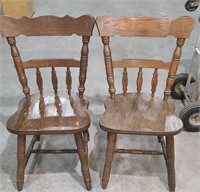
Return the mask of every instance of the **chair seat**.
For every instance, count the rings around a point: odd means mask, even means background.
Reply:
[[[174,110],[175,108],[172,100],[168,100],[168,102],[163,102],[163,98],[154,96],[153,98],[150,94],[142,94],[138,95],[133,93],[127,93],[125,97],[123,94],[116,94],[114,101],[110,98],[106,99],[105,106],[106,110],[101,119],[100,120],[100,125],[103,130],[110,132],[120,133],[127,134],[155,135],[174,135],[180,132],[183,126],[182,121],[175,114]]]
[[[50,134],[55,133],[59,134],[68,133],[73,133],[83,131],[89,127],[90,123],[90,119],[88,113],[87,114],[88,101],[84,99],[79,98],[78,94],[74,94],[70,96],[66,93],[59,92],[57,95],[50,93],[44,93],[42,97],[40,94],[31,95],[30,101],[24,98],[19,102],[18,111],[11,116],[7,122],[7,128],[11,133],[18,134]]]

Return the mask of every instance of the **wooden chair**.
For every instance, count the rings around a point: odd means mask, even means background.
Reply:
[[[87,112],[88,102],[84,97],[85,85],[88,60],[88,45],[93,29],[95,21],[94,18],[88,15],[85,15],[78,18],[74,18],[67,16],[61,18],[53,16],[44,16],[33,18],[24,17],[20,19],[17,19],[6,16],[0,16],[0,30],[3,37],[6,37],[11,49],[11,52],[16,70],[25,96],[19,103],[18,110],[11,116],[7,122],[7,127],[8,131],[17,135],[18,144],[17,142],[17,188],[20,192],[23,189],[25,168],[31,153],[56,153],[78,153],[81,164],[83,177],[87,190],[91,190],[91,180],[89,170],[88,161],[87,144],[89,140],[89,134],[88,129],[90,125],[90,118]],[[35,59],[26,61],[22,61],[19,51],[16,45],[15,37],[20,35],[31,36],[72,36],[70,35],[75,34],[82,37],[82,46],[80,60],[70,59]],[[74,134],[75,141],[77,149],[48,150],[42,149],[34,149],[35,142],[40,140],[40,135],[45,135],[48,134]],[[27,70],[35,68],[36,74],[36,82],[38,89],[38,94],[31,94],[28,84]],[[50,88],[51,91],[43,91],[43,81],[41,68],[46,68],[49,67],[51,72],[52,89]],[[70,69],[71,67],[75,68],[79,68],[79,85],[77,94],[71,93],[72,85],[72,79]],[[56,67],[63,67],[64,71],[66,68],[66,76],[63,80],[66,81],[66,86],[61,92],[58,88],[58,76],[56,72]],[[26,135],[33,135],[33,137],[27,151],[26,150]]]
[[[174,150],[174,136],[182,131],[182,121],[174,114],[174,104],[169,98],[174,77],[176,73],[181,55],[182,47],[186,38],[188,38],[194,26],[194,20],[190,17],[181,17],[175,20],[171,20],[166,17],[160,19],[149,17],[137,17],[133,18],[121,17],[99,16],[97,19],[97,26],[104,46],[103,50],[108,84],[109,86],[110,97],[106,100],[105,105],[106,110],[101,118],[99,123],[101,128],[108,133],[108,142],[102,181],[102,188],[106,188],[109,180],[112,160],[115,152],[116,153],[143,154],[164,155],[166,162],[168,173],[169,190],[174,192],[175,188]],[[173,35],[177,40],[177,45],[170,63],[159,60],[141,59],[132,59],[112,60],[111,54],[111,50],[109,42],[111,37],[117,34],[124,37],[146,37],[148,38],[159,37],[165,38],[169,35]],[[116,149],[117,134],[146,135],[153,136],[157,136],[162,146],[162,151],[133,150],[127,149]],[[158,81],[158,73],[161,69],[168,70],[168,76],[166,80],[166,86],[164,92],[164,97],[154,96]],[[143,93],[141,92],[143,81],[143,68],[153,68],[154,71],[152,76],[151,87],[151,94]],[[137,89],[137,93],[127,93],[128,79],[128,68],[139,68],[136,80]],[[123,67],[122,84],[124,93],[116,94],[114,75],[114,69]]]

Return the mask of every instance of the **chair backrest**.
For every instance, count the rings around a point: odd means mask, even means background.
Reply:
[[[115,91],[113,68],[124,68],[122,80],[123,91],[124,95],[126,95],[128,83],[127,68],[139,68],[139,70],[136,82],[137,86],[137,94],[140,94],[142,86],[143,78],[143,74],[142,72],[143,68],[154,68],[154,70],[151,82],[151,93],[153,97],[156,90],[158,79],[158,69],[164,69],[169,71],[168,76],[166,81],[166,85],[164,93],[164,100],[167,100],[171,92],[171,86],[173,85],[174,77],[176,73],[181,55],[183,45],[186,38],[189,38],[191,32],[194,26],[194,19],[188,16],[184,16],[174,20],[170,20],[169,18],[165,17],[159,19],[145,16],[141,17],[132,17],[134,18],[121,17],[99,16],[96,21],[100,36],[102,37],[102,41],[104,46],[104,53],[108,85],[109,83],[109,91],[112,99],[116,98],[115,97]],[[123,37],[148,37],[152,38],[157,37],[162,38],[166,37],[170,35],[174,36],[177,40],[177,44],[172,57],[171,62],[165,62],[161,60],[143,59],[125,59],[112,61],[110,45],[110,37],[115,35],[119,35]]]
[[[88,59],[88,45],[94,26],[95,20],[92,16],[86,15],[76,18],[66,16],[61,18],[54,16],[42,16],[33,18],[23,17],[19,19],[14,18],[7,16],[0,16],[0,31],[3,37],[6,37],[9,44],[11,48],[11,52],[18,76],[24,92],[26,98],[30,98],[30,89],[28,85],[28,81],[25,69],[36,68],[36,80],[39,91],[41,95],[43,91],[43,81],[41,73],[40,68],[48,67],[52,67],[52,72],[51,78],[53,87],[55,94],[57,94],[58,86],[58,80],[56,72],[55,67],[66,67],[66,85],[69,96],[71,93],[72,79],[70,69],[70,67],[76,67],[80,68],[79,77],[79,96],[82,97],[85,89],[84,86],[86,78],[87,67]],[[80,51],[80,60],[72,59],[33,59],[35,60],[22,61],[19,51],[16,45],[15,37],[20,35],[31,36],[72,36],[70,35],[75,34],[82,37],[82,48]]]

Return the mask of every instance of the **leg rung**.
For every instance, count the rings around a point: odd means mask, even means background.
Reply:
[[[163,152],[159,151],[155,151],[145,150],[139,150],[125,149],[117,149],[116,148],[115,153],[124,153],[135,154],[139,154],[143,155],[141,154],[154,155],[164,155]]]
[[[36,153],[49,154],[58,154],[61,153],[59,154],[66,153],[77,153],[77,149],[64,149],[58,150],[44,149],[35,149],[37,150],[32,150],[31,154],[32,153]]]

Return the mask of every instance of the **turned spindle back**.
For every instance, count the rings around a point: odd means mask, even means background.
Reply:
[[[109,86],[109,91],[112,99],[116,98],[115,97],[114,73],[113,70],[115,68],[123,68],[122,83],[123,94],[126,95],[128,83],[128,68],[138,68],[138,72],[136,80],[137,90],[138,95],[141,93],[143,81],[143,68],[153,68],[154,70],[152,75],[151,86],[151,93],[153,97],[156,90],[158,80],[158,73],[159,69],[163,69],[168,70],[168,76],[166,80],[166,86],[164,92],[164,100],[167,100],[171,92],[171,88],[173,84],[176,73],[181,55],[182,49],[186,38],[189,38],[191,32],[194,26],[194,19],[188,16],[184,16],[174,20],[170,20],[169,18],[165,17],[159,19],[151,17],[132,17],[134,18],[121,17],[99,16],[97,19],[97,25],[104,47],[105,66],[106,66],[107,79]],[[176,41],[176,45],[171,62],[165,62],[161,60],[143,59],[132,59],[112,60],[110,44],[110,37],[115,35],[119,35],[123,37],[138,37],[157,38],[155,37],[164,38],[170,35],[174,36],[177,40]]]
[[[54,16],[44,16],[32,18],[23,17],[19,19],[17,19],[7,16],[0,16],[0,31],[3,37],[6,37],[9,44],[11,48],[11,52],[18,76],[24,92],[26,98],[30,98],[30,90],[25,69],[36,68],[36,80],[40,94],[43,95],[43,79],[39,68],[51,67],[51,80],[53,88],[55,95],[57,95],[58,87],[58,79],[56,71],[56,67],[66,67],[66,85],[69,96],[71,94],[72,80],[70,68],[72,67],[76,67],[80,68],[79,77],[79,96],[82,97],[85,89],[84,85],[86,80],[87,67],[88,59],[88,45],[93,29],[95,21],[93,17],[88,15],[84,15],[80,17],[75,18],[68,16],[62,17],[62,18]],[[80,60],[72,59],[37,59],[26,61],[22,61],[19,50],[18,50],[15,37],[20,35],[31,36],[70,36],[72,35],[75,34],[78,36],[82,36],[82,48],[80,51]]]

